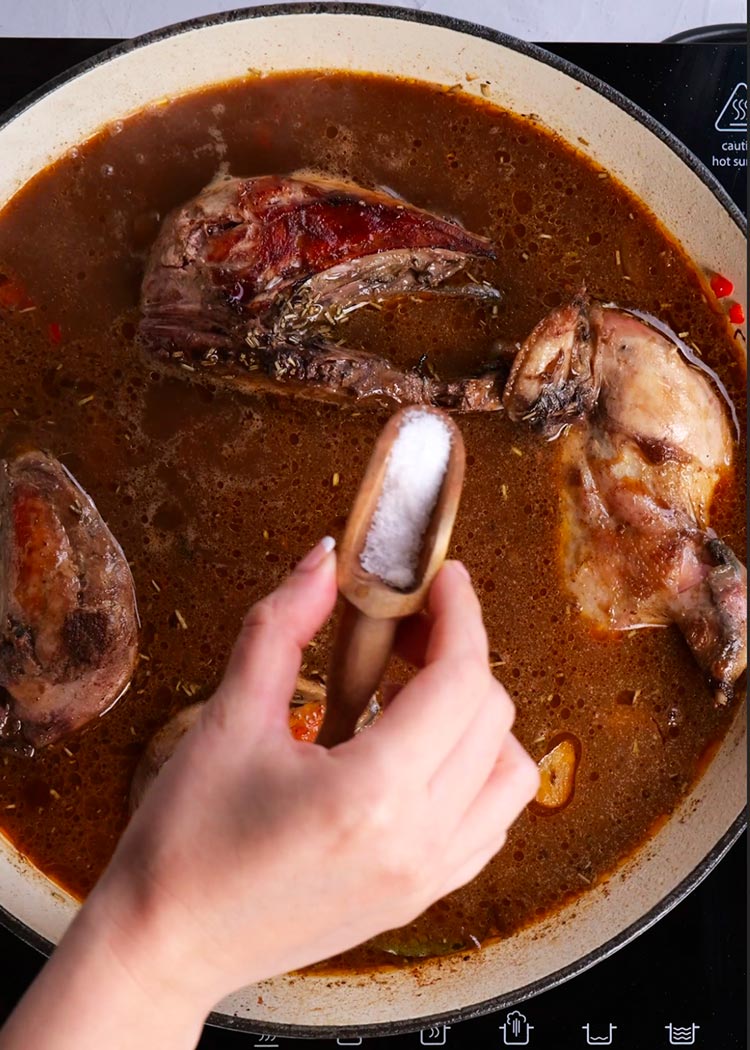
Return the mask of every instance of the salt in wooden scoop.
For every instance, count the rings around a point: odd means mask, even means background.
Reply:
[[[328,675],[326,715],[316,742],[330,748],[352,736],[359,718],[378,687],[389,661],[398,621],[419,611],[424,606],[428,590],[446,555],[460,499],[464,476],[465,456],[462,434],[449,416],[436,408],[410,406],[394,414],[381,432],[349,516],[338,559],[338,585],[342,598]]]

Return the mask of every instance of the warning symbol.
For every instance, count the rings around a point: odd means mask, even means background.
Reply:
[[[718,131],[747,133],[747,84],[741,81],[736,86],[725,103],[715,123],[715,127]]]

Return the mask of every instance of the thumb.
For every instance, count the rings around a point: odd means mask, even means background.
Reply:
[[[215,696],[218,716],[234,724],[243,733],[248,725],[261,732],[287,722],[289,701],[293,693],[301,660],[301,652],[332,612],[337,596],[335,542],[332,537],[325,537],[302,560],[277,589],[251,607],[246,617],[230,658],[224,678]]]

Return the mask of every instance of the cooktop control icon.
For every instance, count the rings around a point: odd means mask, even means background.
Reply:
[[[529,1024],[525,1016],[517,1010],[507,1013],[504,1024],[499,1027],[503,1033],[503,1041],[506,1046],[527,1046],[530,1042],[530,1034],[534,1026]]]
[[[447,1037],[447,1033],[450,1027],[449,1025],[442,1024],[432,1026],[421,1030],[420,1035],[420,1043],[424,1046],[442,1046],[446,1045]]]
[[[586,1036],[586,1044],[590,1046],[611,1046],[613,1043],[613,1034],[617,1026],[610,1023],[605,1034],[603,1026],[594,1026],[594,1031],[592,1031],[592,1026],[588,1023],[582,1026]]]
[[[351,1036],[347,1037],[339,1037],[336,1042],[338,1046],[361,1046],[363,1043],[363,1038],[359,1036]]]
[[[665,1026],[668,1033],[669,1040],[669,1044],[677,1046],[687,1046],[695,1044],[695,1035],[700,1026],[694,1023],[689,1026],[679,1027],[670,1023]]]

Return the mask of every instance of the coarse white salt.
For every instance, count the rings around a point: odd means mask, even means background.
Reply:
[[[364,570],[377,576],[392,587],[403,590],[413,588],[416,583],[416,572],[423,539],[441,490],[450,455],[451,431],[445,421],[435,414],[414,408],[406,413],[388,457],[381,493],[360,557],[360,564]]]

